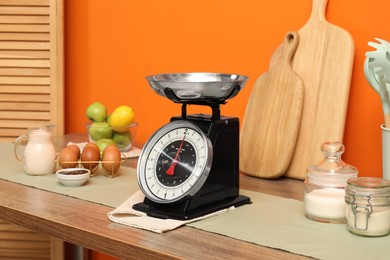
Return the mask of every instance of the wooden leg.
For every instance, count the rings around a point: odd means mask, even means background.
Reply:
[[[70,243],[65,243],[65,259],[82,260],[89,260],[90,258],[90,250],[81,246],[72,244]]]

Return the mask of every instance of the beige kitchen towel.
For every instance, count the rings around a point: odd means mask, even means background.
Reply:
[[[218,211],[201,217],[188,220],[161,219],[153,217],[147,216],[146,213],[135,210],[131,207],[135,204],[144,201],[144,194],[139,190],[130,197],[119,206],[115,209],[108,213],[108,216],[111,221],[129,226],[147,230],[158,233],[161,233],[173,230],[183,225],[203,219],[222,214],[231,210],[236,208],[233,206],[229,208]]]

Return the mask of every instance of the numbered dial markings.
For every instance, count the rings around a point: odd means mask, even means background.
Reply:
[[[193,145],[187,141],[175,141],[167,146],[163,151],[158,158],[156,168],[156,172],[158,181],[163,185],[169,187],[173,187],[181,184],[185,182],[190,176],[193,171],[197,157],[196,156],[196,151]],[[177,148],[181,146],[181,149]],[[175,159],[176,155],[178,157]]]
[[[146,196],[154,201],[166,203],[176,201],[188,194],[193,195],[203,184],[208,175],[211,166],[212,156],[212,151],[211,144],[208,138],[203,134],[199,128],[192,124],[183,122],[173,122],[159,130],[151,140],[147,144],[141,156],[141,163],[138,170],[138,175],[140,185]]]

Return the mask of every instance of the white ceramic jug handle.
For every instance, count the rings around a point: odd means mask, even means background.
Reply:
[[[28,139],[28,136],[26,135],[22,135],[18,137],[15,141],[14,150],[14,154],[17,160],[20,161],[24,161],[22,160],[24,159],[19,157],[18,152],[17,152],[21,142],[24,140]]]

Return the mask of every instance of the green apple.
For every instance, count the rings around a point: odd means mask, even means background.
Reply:
[[[131,143],[132,137],[130,130],[125,132],[118,133],[120,132],[114,132],[112,138],[118,148],[123,150],[127,150],[131,147]]]
[[[91,125],[88,132],[91,139],[95,141],[106,138],[111,139],[113,132],[111,128],[107,122],[95,122],[91,124]]]
[[[103,152],[106,147],[111,144],[115,144],[113,140],[112,139],[104,138],[102,139],[98,139],[100,140],[96,141],[97,146],[99,147],[100,154],[101,156]]]
[[[95,102],[88,106],[88,107],[86,111],[86,115],[88,119],[94,122],[102,122],[106,119],[107,115],[107,110],[105,106],[101,103],[99,102]]]
[[[111,113],[107,116],[106,121],[106,122],[110,124],[111,125],[110,121],[111,119],[112,113]]]

